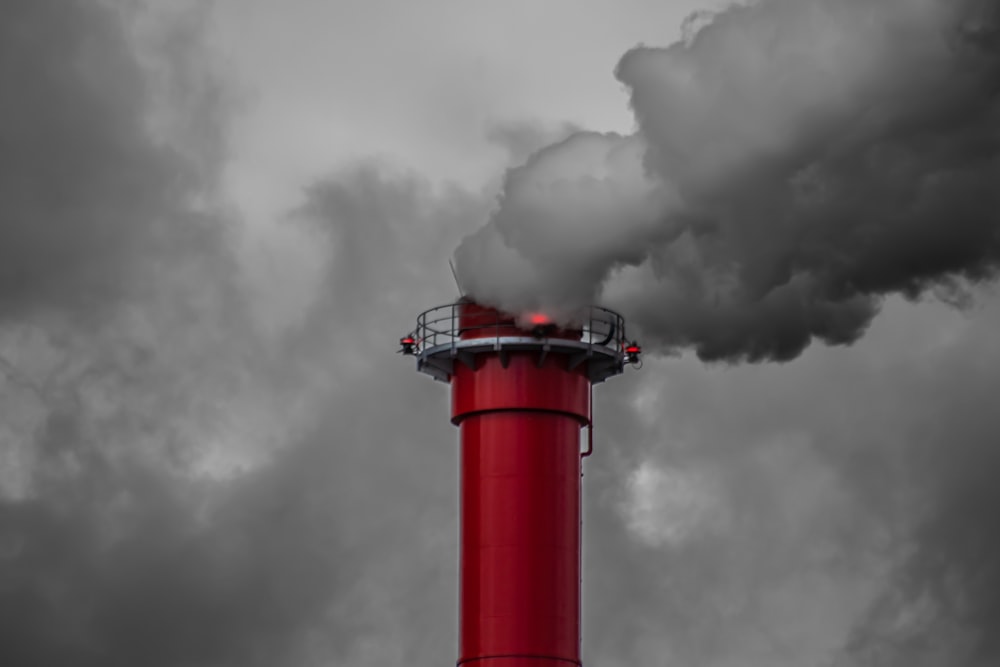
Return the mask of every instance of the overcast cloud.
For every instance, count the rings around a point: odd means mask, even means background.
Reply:
[[[324,59],[321,41],[267,32],[264,5],[197,4],[153,10],[137,2],[11,0],[0,13],[0,665],[201,666],[450,664],[456,653],[457,454],[445,387],[419,374],[393,348],[418,311],[456,297],[447,262],[460,238],[480,227],[495,209],[502,172],[583,126],[627,136],[627,101],[611,74],[620,55],[640,41],[666,46],[677,40],[686,10],[641,3],[594,3],[593,16],[554,10],[536,14],[520,53],[517,39],[475,39],[487,18],[517,24],[517,15],[430,2],[419,26],[385,22],[362,8],[348,27],[326,21],[330,33],[384,29],[402,41],[421,30],[431,65],[460,54],[491,74],[482,88],[460,68],[396,73],[331,47],[329,81],[289,80],[281,68]],[[585,474],[585,665],[986,667],[1000,658],[1000,540],[994,528],[997,491],[1000,300],[986,284],[970,286],[960,309],[929,294],[913,301],[887,296],[866,335],[853,346],[808,348],[791,364],[707,365],[690,353],[648,358],[644,369],[597,388],[597,444]],[[335,97],[339,86],[363,113],[327,118],[327,136],[292,121],[309,115],[310,86]],[[329,15],[306,1],[287,4],[282,29],[311,36]],[[379,112],[356,91],[365,75],[373,87],[398,84]],[[463,179],[455,175],[471,145],[480,151]],[[608,134],[596,134],[583,151],[600,155]],[[258,67],[261,52],[273,54],[267,76]],[[439,105],[454,106],[455,133]]]

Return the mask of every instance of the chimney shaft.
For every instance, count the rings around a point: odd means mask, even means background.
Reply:
[[[550,325],[525,330],[514,318],[465,300],[421,314],[415,334],[418,368],[452,385],[452,422],[460,428],[461,485],[460,554],[460,640],[458,664],[479,667],[563,667],[581,664],[581,428],[591,420],[590,386],[622,371],[624,364],[624,323],[618,315],[602,309],[591,309],[590,318],[578,328],[563,329]]]

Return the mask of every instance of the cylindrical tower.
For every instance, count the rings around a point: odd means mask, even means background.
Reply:
[[[591,385],[621,372],[626,361],[637,361],[638,347],[625,341],[623,318],[606,309],[591,308],[579,324],[561,329],[536,314],[517,318],[465,301],[427,311],[419,317],[416,332],[400,340],[405,353],[417,355],[418,369],[452,385],[452,422],[460,428],[461,487],[460,552],[460,640],[458,664],[479,667],[562,667],[580,664],[581,528],[581,459],[590,451],[581,451],[581,428],[591,423]]]

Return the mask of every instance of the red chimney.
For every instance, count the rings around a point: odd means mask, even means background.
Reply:
[[[460,554],[460,639],[458,665],[481,667],[563,667],[581,664],[581,490],[582,458],[591,451],[581,452],[580,428],[591,424],[591,386],[621,372],[629,360],[623,318],[610,310],[591,306],[575,326],[560,329],[539,312],[516,318],[466,300],[421,313],[415,333],[402,339],[405,352],[415,354],[418,369],[452,385],[452,422],[460,428],[461,485]]]

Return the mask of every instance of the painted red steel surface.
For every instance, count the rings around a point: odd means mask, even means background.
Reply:
[[[452,420],[461,427],[461,503],[460,645],[459,663],[477,667],[563,667],[580,662],[580,482],[581,476],[580,429],[589,419],[589,383],[582,368],[568,370],[566,356],[552,354],[539,366],[539,351],[511,352],[504,361],[496,352],[477,354],[473,368],[457,363],[452,380]],[[495,312],[468,303],[461,324],[497,321]],[[495,337],[497,328],[470,328],[462,338]],[[501,335],[526,335],[509,321],[501,324]]]

